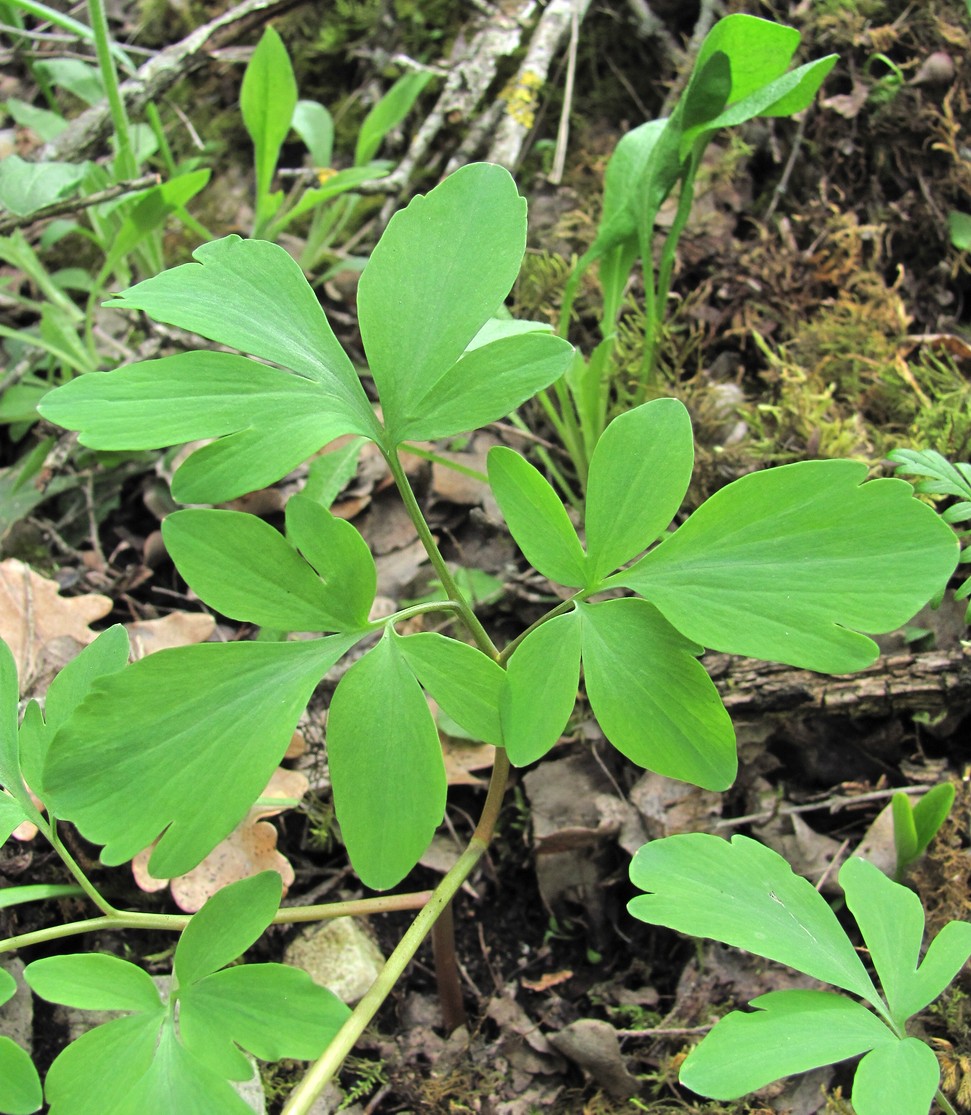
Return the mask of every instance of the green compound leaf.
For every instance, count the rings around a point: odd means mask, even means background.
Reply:
[[[263,1061],[275,1061],[285,1057],[309,1060],[320,1056],[351,1012],[331,991],[317,985],[305,971],[280,964],[246,964],[214,973],[180,993],[179,1027],[184,1044],[195,1058],[222,1076],[238,1080],[250,1079],[252,1064],[239,1052],[238,1045]]]
[[[659,839],[638,849],[629,872],[634,885],[651,893],[634,898],[628,905],[629,913],[646,923],[663,925],[686,934],[714,939],[785,965],[856,994],[872,1003],[881,1001],[854,948],[829,905],[808,880],[794,874],[783,857],[747,837],[736,835],[730,842],[709,834],[693,833]]]
[[[478,428],[503,417],[564,374],[573,360],[573,347],[560,338],[533,330],[498,339],[468,351],[430,388],[425,398],[418,401],[410,419],[398,430],[397,440],[430,440]]]
[[[918,964],[924,929],[924,913],[919,897],[906,887],[892,881],[871,863],[854,856],[844,864],[839,873],[839,881],[845,892],[847,904],[863,935],[895,1022],[902,1028],[907,1019],[928,1005],[941,994],[971,955],[971,923],[954,920],[945,926],[930,945],[922,963]]]
[[[105,305],[143,310],[155,319],[198,334],[216,342],[289,369],[332,390],[348,410],[373,431],[375,426],[369,402],[350,360],[338,342],[313,291],[295,260],[280,246],[261,240],[244,240],[234,234],[198,247],[192,257],[199,262],[181,265],[165,271],[126,290]]]
[[[225,887],[216,892],[192,918],[180,937],[174,957],[174,973],[180,989],[201,980],[236,960],[259,938],[278,910],[282,892],[281,876],[273,871],[265,871]]]
[[[376,592],[377,575],[374,559],[364,539],[352,524],[331,514],[321,503],[305,495],[296,495],[288,501],[285,513],[288,539],[303,555],[323,580],[330,598],[330,611],[347,628],[366,626]],[[359,447],[353,458],[356,463]]]
[[[350,859],[362,882],[375,890],[393,887],[415,866],[444,816],[447,789],[443,758],[438,733],[422,690],[399,647],[399,639],[386,632],[378,644],[348,670],[337,686],[328,714],[327,749],[337,817]]]
[[[175,473],[173,495],[184,502],[222,502],[273,483],[342,433],[375,434],[374,420],[349,409],[335,386],[288,374],[233,354],[199,350],[132,365],[107,374],[80,377],[46,395],[39,408],[50,421],[78,431],[81,443],[97,449],[154,449],[207,438],[220,439],[192,454]]]
[[[674,629],[654,606],[642,600],[626,599],[577,606],[581,622],[584,675],[589,702],[607,739],[632,762],[667,776],[720,792],[732,784],[737,770],[734,729],[716,688],[696,656],[703,652]]]
[[[343,588],[337,581],[327,585],[307,560],[275,529],[252,514],[224,510],[190,509],[175,512],[164,519],[161,532],[170,555],[190,587],[210,606],[233,619],[285,631],[331,631],[358,630],[366,624],[348,607]]]
[[[361,332],[372,375],[378,389],[391,442],[401,441],[401,431],[422,414],[434,392],[484,323],[493,316],[515,282],[525,249],[526,221],[525,204],[508,172],[499,166],[481,163],[464,166],[424,196],[419,195],[392,218],[363,271],[358,288],[358,308]]]
[[[474,739],[501,746],[502,736],[499,719],[499,697],[506,673],[487,655],[473,647],[433,632],[425,632],[401,638],[395,636],[398,648],[420,683],[444,711]]]
[[[250,1079],[252,1067],[237,1045],[266,1061],[290,1057],[307,1059],[318,1057],[351,1012],[330,991],[315,984],[306,972],[278,964],[241,965],[223,970],[260,937],[278,909],[282,889],[279,874],[270,870],[223,888],[191,919],[176,948],[174,968],[180,1003],[179,1027],[183,1043],[196,1059],[222,1076],[239,1080]]]
[[[840,460],[802,462],[744,476],[712,496],[673,534],[629,569],[610,579],[647,597],[685,636],[709,648],[831,673],[843,673],[867,667],[878,655],[876,643],[858,632],[885,633],[907,621],[945,584],[957,561],[957,543],[952,532],[929,508],[913,498],[909,484],[889,478],[863,484],[867,470],[862,462]]]
[[[590,584],[597,584],[603,577],[647,548],[673,519],[687,491],[693,465],[693,441],[690,418],[684,405],[676,399],[660,399],[648,402],[615,418],[602,434],[591,459],[587,489],[585,522]]]
[[[512,535],[530,564],[546,577],[565,585],[580,586],[586,582],[586,558],[574,528],[560,498],[539,471],[516,452],[505,447],[495,447],[488,454],[488,471],[490,485]]]
[[[525,637],[508,660],[504,685],[500,693],[500,718],[504,743],[511,763],[519,767],[537,761],[556,744],[566,727],[576,702],[579,683],[581,626],[579,614],[575,610],[542,623]]]
[[[43,1097],[40,1079],[28,1053],[11,1039],[5,1036],[0,1036],[0,1111],[10,1115],[30,1115],[40,1109]]]
[[[159,652],[101,680],[54,737],[43,776],[49,804],[59,816],[74,821],[88,838],[103,845],[102,860],[108,864],[122,863],[161,837],[148,866],[155,877],[166,878],[186,873],[234,828],[261,792],[286,749],[298,719],[319,680],[360,635],[343,635],[305,642],[206,644]]]
[[[26,967],[24,977],[29,986],[44,999],[84,1010],[121,1010],[163,1015],[164,1007],[157,988],[148,973],[127,961],[109,954],[92,953],[58,955],[35,961]]]
[[[811,990],[774,991],[753,999],[750,1005],[758,1008],[754,1013],[735,1011],[722,1018],[685,1060],[679,1073],[680,1082],[699,1094],[719,1100],[734,1099],[761,1088],[781,1078],[852,1057],[881,1045],[897,1045],[899,1041],[887,1026],[862,1005],[833,992]],[[883,1111],[897,1110],[891,1106]]]
[[[856,1115],[886,1115],[891,1111],[896,1115],[927,1115],[940,1081],[940,1068],[936,1057],[929,1047],[916,1038],[908,1038],[879,1046],[866,1055],[860,1062],[853,1082],[851,1099]]]

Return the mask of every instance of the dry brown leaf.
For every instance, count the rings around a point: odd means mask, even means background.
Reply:
[[[50,656],[44,652],[50,650],[60,665],[97,637],[88,625],[108,614],[113,606],[109,597],[93,594],[71,597],[62,597],[57,583],[36,573],[26,564],[16,559],[7,559],[0,563],[0,635],[10,648],[17,665],[22,694],[46,670]],[[77,649],[66,647],[64,640],[70,640],[77,644]],[[56,639],[59,643],[55,649],[52,645]]]
[[[131,643],[131,658],[136,660],[157,651],[205,642],[209,639],[215,628],[215,618],[207,613],[177,611],[163,617],[125,624]]]
[[[150,875],[147,865],[153,848],[142,850],[132,861],[133,875],[138,886],[145,891],[158,891],[169,885],[174,900],[181,910],[191,913],[198,911],[212,895],[227,885],[266,870],[275,870],[282,878],[284,896],[295,877],[291,864],[277,849],[277,829],[263,819],[289,809],[290,805],[271,805],[258,803],[251,808],[246,817],[199,865],[186,874],[171,880],[160,880]],[[309,787],[308,779],[299,772],[279,767],[274,773],[260,799],[300,799]]]
[[[473,772],[481,770],[491,770],[495,761],[495,746],[488,744],[471,744],[453,740],[446,737],[443,741],[443,755],[448,785],[486,785],[487,780],[476,776]]]

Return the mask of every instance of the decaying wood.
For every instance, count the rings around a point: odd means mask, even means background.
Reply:
[[[240,4],[198,28],[181,41],[160,51],[141,67],[133,77],[120,84],[120,92],[128,112],[137,113],[149,102],[158,98],[185,76],[204,64],[211,51],[225,46],[269,20],[303,4],[307,0],[245,0]],[[103,101],[86,110],[52,141],[39,148],[35,157],[38,161],[75,161],[85,157],[103,145],[113,126],[107,101]]]
[[[880,658],[873,666],[857,674],[830,676],[754,660],[720,655],[707,655],[704,663],[713,677],[728,711],[737,719],[812,713],[866,717],[882,717],[915,712],[960,714],[971,711],[971,648],[958,647],[952,650],[894,654]]]

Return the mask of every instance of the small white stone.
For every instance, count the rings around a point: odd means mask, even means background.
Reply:
[[[305,969],[317,983],[327,987],[345,1003],[353,1005],[363,997],[383,966],[385,959],[377,945],[358,919],[343,917],[318,924],[306,929],[287,947],[284,958],[286,963]]]

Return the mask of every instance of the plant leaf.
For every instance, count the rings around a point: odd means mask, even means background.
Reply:
[[[29,819],[23,805],[4,791],[0,791],[0,847],[10,838],[13,831],[24,821]],[[0,894],[5,896],[11,888],[7,887]]]
[[[40,1079],[28,1053],[9,1037],[0,1036],[0,1110],[8,1115],[29,1115],[41,1108],[43,1097]]]
[[[14,976],[4,968],[0,968],[0,1005],[6,1003],[15,995],[17,988],[17,982]]]
[[[580,586],[586,582],[586,559],[575,530],[559,497],[539,471],[515,451],[499,445],[488,453],[488,474],[491,488],[514,539],[531,565],[546,577],[565,585]]]
[[[702,1095],[721,1100],[734,1099],[761,1088],[781,1078],[852,1057],[883,1044],[896,1043],[896,1037],[886,1025],[862,1005],[834,992],[811,990],[773,991],[751,1000],[754,1013],[734,1011],[721,1019],[704,1039],[689,1054],[678,1073],[681,1083]]]
[[[581,624],[576,610],[544,622],[524,638],[507,662],[505,682],[500,694],[500,717],[503,739],[511,764],[523,766],[538,760],[556,744],[566,727],[576,702],[579,682]]]
[[[89,839],[105,845],[101,859],[108,864],[123,863],[162,835],[149,863],[151,874],[165,879],[186,873],[235,827],[264,787],[286,749],[298,719],[319,679],[359,637],[343,635],[297,643],[203,644],[159,652],[102,679],[53,738],[43,778],[50,806],[58,815],[75,822]]]
[[[952,921],[944,925],[927,949],[923,961],[911,981],[907,999],[901,1004],[902,1010],[912,1016],[935,1000],[946,988],[966,964],[971,953],[971,924],[964,921]]]
[[[896,1115],[927,1115],[940,1081],[940,1071],[937,1059],[929,1047],[916,1038],[909,1037],[876,1048],[864,1057],[857,1068],[852,1089],[852,1104],[856,1115],[886,1115],[891,1111]]]
[[[909,1007],[911,988],[916,974],[924,928],[924,912],[919,897],[906,887],[894,882],[874,865],[858,857],[850,857],[839,871],[839,881],[844,891],[847,905],[862,932],[893,1018],[900,1027],[913,1012]]]
[[[368,433],[368,423],[346,406],[335,387],[284,373],[230,353],[195,351],[135,364],[107,374],[79,377],[46,395],[37,409],[50,421],[80,431],[79,441],[96,449],[154,449],[205,438],[221,439],[193,453],[176,473],[172,493],[183,502],[222,502],[273,483],[342,433]]]
[[[648,547],[674,518],[687,490],[693,466],[693,442],[690,418],[684,405],[677,399],[657,399],[630,410],[614,419],[600,437],[591,460],[587,487],[585,523],[588,558],[588,584],[596,584],[607,574]]]
[[[499,718],[499,697],[506,674],[494,661],[481,651],[466,644],[433,632],[423,632],[400,638],[396,636],[398,649],[421,684],[443,710],[475,739],[496,745],[502,745],[502,735]]]
[[[929,789],[912,807],[911,811],[915,832],[916,844],[915,857],[925,852],[949,814],[955,798],[955,788],[952,782],[943,782]]]
[[[319,102],[307,100],[298,100],[293,111],[291,125],[306,146],[315,168],[329,168],[332,160],[334,132],[333,118],[328,109]]]
[[[303,555],[323,581],[330,600],[330,613],[341,619],[343,627],[365,627],[376,595],[377,574],[375,563],[367,544],[352,524],[331,514],[322,504],[302,494],[288,500],[285,513],[288,539]]]
[[[503,302],[517,276],[525,248],[526,219],[525,204],[508,172],[499,166],[481,163],[463,166],[424,196],[420,195],[393,216],[362,273],[358,289],[358,309],[361,333],[374,382],[377,386],[391,443],[400,442],[399,430],[422,411],[422,402],[462,355],[470,341]]]
[[[295,260],[280,246],[261,240],[244,240],[234,234],[199,246],[192,255],[197,262],[176,266],[126,290],[105,304],[126,309],[141,309],[154,318],[289,369],[330,389],[341,400],[348,415],[355,415],[366,430],[376,431],[372,410],[349,357],[338,342],[315,295]]]
[[[898,873],[918,857],[916,828],[914,822],[913,812],[908,795],[898,791],[891,799],[891,812],[893,824],[893,833]]]
[[[180,573],[204,602],[233,619],[284,631],[340,631],[365,626],[356,616],[348,614],[339,584],[325,584],[310,563],[304,559],[280,532],[252,514],[227,510],[189,509],[174,512],[165,518],[161,527],[165,544]]]
[[[18,732],[19,681],[15,659],[7,643],[0,638],[0,783],[19,798],[27,796],[23,784],[20,771]]]
[[[85,1010],[118,1010],[144,1012],[162,1018],[164,1007],[157,988],[148,973],[120,957],[102,953],[56,955],[32,962],[24,969],[24,979],[34,992],[46,1000]]]
[[[161,1017],[137,1012],[93,1028],[64,1048],[54,1061],[45,1079],[45,1092],[51,1115],[117,1115],[140,1079],[151,1068],[161,1027]]]
[[[91,689],[97,679],[122,669],[128,663],[129,649],[128,633],[122,625],[116,624],[103,632],[60,670],[48,688],[44,703],[43,719],[39,714],[25,715],[20,735],[21,747],[21,761],[24,777],[37,794],[43,795],[43,768],[50,743],[57,731]]]
[[[478,428],[503,417],[563,374],[573,360],[573,347],[561,338],[531,329],[519,334],[501,338],[466,352],[429,390],[425,398],[417,401],[409,418],[398,431],[397,440],[431,440]]]
[[[373,158],[386,135],[404,119],[425,87],[434,75],[429,70],[416,70],[402,75],[370,110],[361,125],[356,142],[354,158],[354,166],[362,166]]]
[[[305,971],[280,964],[245,964],[214,973],[187,989],[180,997],[179,1029],[186,1047],[205,1066],[232,1079],[248,1079],[252,1072],[250,1062],[239,1053],[238,1045],[265,1062],[283,1058],[312,1059],[320,1056],[351,1012],[331,991],[317,985]]]
[[[110,1115],[144,1115],[148,1112],[178,1111],[180,1115],[252,1115],[252,1107],[231,1089],[227,1082],[193,1057],[176,1036],[174,1027],[169,1020],[162,1028],[152,1062]]]
[[[81,182],[88,170],[88,163],[74,164],[54,161],[28,162],[15,153],[4,155],[0,163],[0,205],[15,216],[24,217],[70,194]]]
[[[447,789],[439,736],[423,693],[398,646],[398,640],[387,633],[376,646],[350,668],[337,685],[328,714],[327,749],[337,817],[352,864],[364,884],[378,890],[394,886],[414,867],[443,819]]]
[[[634,763],[662,774],[720,792],[731,785],[737,770],[734,729],[715,686],[696,656],[703,652],[675,630],[652,604],[634,598],[577,606],[581,622],[584,675],[590,704],[609,742]]]
[[[265,871],[229,885],[216,892],[192,918],[180,936],[174,959],[174,972],[180,991],[235,961],[260,937],[278,910],[282,893],[281,878],[275,871]]]
[[[254,144],[258,206],[268,194],[280,151],[289,131],[298,99],[297,86],[287,50],[278,33],[271,27],[266,27],[246,67],[240,91],[240,108],[244,124]]]
[[[945,583],[955,566],[958,545],[951,530],[925,505],[914,499],[908,484],[888,478],[863,484],[867,470],[862,462],[833,460],[801,462],[747,475],[715,493],[678,530],[628,570],[610,579],[648,597],[684,635],[706,647],[830,673],[848,672],[866,667],[879,654],[875,643],[858,632],[884,633],[909,620]]]
[[[747,837],[736,835],[730,842],[709,834],[693,833],[658,839],[640,848],[632,861],[630,876],[636,887],[653,892],[633,899],[627,909],[635,917],[650,924],[663,925],[690,935],[711,938],[788,966],[854,993],[872,1003],[881,1001],[871,980],[830,906],[807,880],[794,874],[783,857]]]

